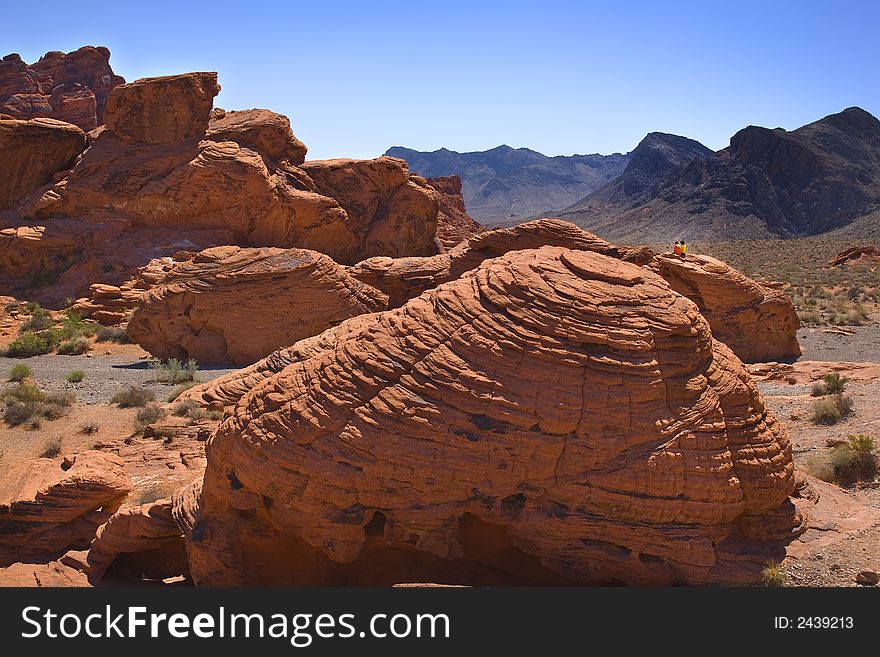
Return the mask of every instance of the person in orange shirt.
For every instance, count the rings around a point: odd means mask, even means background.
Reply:
[[[677,240],[674,245],[673,253],[678,256],[682,256],[683,252],[680,244]]]

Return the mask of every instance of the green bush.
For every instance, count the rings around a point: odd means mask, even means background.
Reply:
[[[854,406],[852,398],[841,394],[834,394],[827,398],[822,398],[815,402],[812,421],[816,424],[832,425],[851,414]]]
[[[95,338],[97,342],[110,342],[122,344],[131,342],[125,330],[117,327],[101,327],[97,329]]]
[[[31,314],[30,319],[21,325],[20,330],[22,333],[29,332],[36,332],[49,328],[53,323],[48,311],[37,306]]]
[[[86,322],[77,314],[71,311],[66,311],[65,316],[60,323],[61,338],[70,339],[82,337],[90,337],[96,334],[97,328],[94,323]]]
[[[77,337],[61,343],[58,347],[57,352],[62,355],[80,355],[85,353],[90,349],[91,341],[84,337]]]
[[[27,364],[22,363],[14,366],[10,369],[9,377],[8,380],[12,382],[20,382],[32,376],[32,370]]]
[[[5,356],[15,358],[23,358],[47,354],[53,349],[52,345],[50,341],[42,335],[33,333],[26,333],[16,339],[8,345],[4,353]]]
[[[60,438],[54,437],[55,438],[50,438],[44,443],[43,450],[40,457],[47,458],[54,458],[61,452],[62,446]]]
[[[813,459],[808,464],[811,471],[814,475],[826,481],[837,483],[843,486],[850,486],[859,481],[871,481],[876,477],[878,470],[878,459],[875,449],[875,443],[872,437],[862,434],[848,436],[848,442],[834,447],[830,453]]]
[[[84,371],[78,369],[70,371],[65,379],[69,382],[74,383],[82,382],[86,376]]]
[[[130,386],[115,393],[111,399],[111,403],[117,404],[120,408],[139,407],[144,407],[148,402],[152,402],[155,398],[153,393],[149,390],[134,386]]]
[[[198,366],[196,361],[191,359],[183,363],[174,357],[164,363],[158,359],[151,359],[149,364],[155,373],[155,381],[167,384],[177,384],[185,382],[196,381],[196,377]]]
[[[842,394],[849,380],[846,376],[841,376],[839,372],[833,372],[823,376],[823,381],[814,383],[811,393],[814,397],[822,396],[830,394]]]
[[[35,385],[23,382],[14,388],[5,392],[4,397],[23,402],[32,402],[41,403],[45,401],[46,395]]]

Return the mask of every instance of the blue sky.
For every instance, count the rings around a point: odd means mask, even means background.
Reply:
[[[217,70],[223,89],[215,104],[228,109],[265,107],[290,116],[295,133],[310,147],[310,158],[378,156],[393,144],[420,149],[484,150],[503,143],[551,154],[627,152],[649,131],[673,132],[697,139],[712,148],[723,148],[733,133],[748,123],[790,129],[856,104],[880,116],[880,2],[719,1],[593,2],[368,1],[210,2],[42,1],[33,3],[8,3],[0,27],[0,55],[15,51],[31,62],[49,50],[72,50],[84,44],[109,46],[114,70],[128,79],[196,70]]]

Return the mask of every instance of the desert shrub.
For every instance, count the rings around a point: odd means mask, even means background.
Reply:
[[[83,370],[76,369],[69,372],[65,379],[69,382],[74,383],[82,382],[86,376]]]
[[[41,403],[45,401],[46,395],[35,385],[23,382],[14,388],[5,392],[3,397],[22,402],[28,402]]]
[[[32,376],[32,370],[27,364],[22,363],[14,366],[10,369],[9,377],[8,380],[12,382],[20,382]]]
[[[841,394],[834,394],[829,397],[820,399],[815,402],[812,421],[816,424],[832,425],[851,414],[854,406],[852,398]]]
[[[173,439],[176,434],[176,431],[174,427],[159,427],[154,430],[153,435],[156,438],[162,438],[165,444],[169,444]]]
[[[22,333],[29,332],[36,332],[44,330],[50,327],[53,323],[48,311],[38,306],[33,311],[29,319],[21,325],[20,330]]]
[[[172,391],[166,398],[166,402],[170,403],[174,402],[179,396],[181,394],[186,390],[198,384],[194,381],[190,381],[188,382],[182,383],[176,386]]]
[[[103,273],[108,273],[112,271],[114,267],[112,263],[107,262],[103,262],[102,264],[101,262],[101,269]]]
[[[95,337],[97,342],[110,342],[122,344],[131,342],[125,330],[117,327],[101,327],[97,329]]]
[[[788,581],[788,577],[780,563],[773,560],[769,560],[764,565],[762,572],[762,585],[770,587],[783,587],[787,585]]]
[[[870,436],[862,434],[849,435],[848,441],[833,448],[829,453],[812,459],[808,464],[810,471],[816,476],[826,481],[837,483],[843,486],[850,486],[859,481],[871,481],[876,477],[878,470],[878,458],[875,450],[876,446],[874,439]]]
[[[120,408],[139,407],[144,407],[148,402],[152,402],[155,398],[153,393],[149,390],[134,386],[130,386],[115,393],[111,399],[111,403],[117,404]]]
[[[137,505],[149,504],[157,501],[167,496],[164,490],[158,485],[152,485],[134,496],[134,503]]]
[[[822,382],[816,382],[813,386],[811,392],[812,396],[822,396],[830,394],[843,394],[846,385],[850,380],[846,377],[842,376],[837,371],[824,375]]]
[[[53,458],[60,454],[62,447],[61,439],[57,437],[53,437],[46,440],[43,446],[43,450],[40,456],[44,458]]]
[[[18,426],[32,419],[39,411],[41,404],[33,402],[24,402],[12,400],[7,402],[4,408],[4,422],[10,426]]]
[[[198,366],[196,361],[191,359],[183,363],[179,360],[175,358],[171,358],[165,363],[158,359],[151,359],[150,366],[155,373],[155,381],[168,384],[177,384],[185,382],[196,381],[196,377]]]
[[[43,417],[49,420],[57,420],[64,416],[66,411],[65,407],[55,403],[44,403],[41,408],[40,411]]]
[[[79,337],[62,342],[58,347],[57,352],[62,355],[80,355],[86,353],[90,347],[90,341],[84,337]]]
[[[804,324],[822,324],[822,317],[819,313],[812,311],[807,311],[799,313],[800,320]]]
[[[195,400],[189,399],[175,405],[172,410],[173,414],[179,417],[185,417],[190,416],[194,412],[201,409],[198,403]]]
[[[96,326],[94,323],[86,322],[77,314],[67,310],[64,317],[60,323],[59,329],[63,338],[68,339],[83,337],[90,337],[96,334]]]
[[[5,356],[15,358],[23,358],[47,354],[53,349],[51,342],[43,335],[32,333],[27,333],[15,339],[15,340],[8,345],[4,353]]]
[[[155,403],[149,403],[138,411],[134,421],[136,430],[140,430],[145,426],[153,423],[165,416],[165,412],[162,407]]]
[[[67,391],[53,392],[46,394],[44,398],[45,403],[56,404],[64,408],[67,408],[73,405],[76,401],[76,394],[68,390]]]
[[[83,425],[80,429],[80,433],[87,435],[91,435],[98,432],[99,427],[95,422],[90,422]]]

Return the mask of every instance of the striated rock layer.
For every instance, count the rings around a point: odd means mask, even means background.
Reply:
[[[128,323],[128,336],[158,358],[191,358],[203,363],[222,363],[251,364],[279,348],[317,334],[353,316],[386,309],[387,296],[353,278],[327,256],[313,251],[294,249],[260,248],[245,249],[231,246],[208,249],[195,255],[192,260],[176,264],[163,276],[158,285],[144,295],[141,306]]]
[[[595,253],[545,246],[498,257],[392,311],[356,317],[309,340],[289,366],[255,386],[226,417],[208,445],[208,463],[198,510],[187,512],[190,564],[196,584],[388,584],[407,581],[454,583],[578,583],[619,581],[632,584],[756,582],[765,559],[784,554],[782,545],[800,529],[800,519],[789,498],[795,484],[789,439],[737,358],[713,337],[698,308],[650,270]]]
[[[27,464],[21,470],[0,483],[0,566],[17,561],[45,563],[71,548],[78,549],[88,547],[97,527],[116,511],[132,488],[131,482],[124,471],[122,458],[92,450],[81,452],[70,458],[41,458]]]
[[[116,87],[124,83],[124,78],[114,74],[109,64],[110,52],[106,47],[85,46],[67,54],[57,51],[49,52],[34,64],[28,65],[15,53],[5,56],[0,63],[0,114],[6,114],[18,119],[51,118],[73,124],[86,131],[92,130],[102,123],[108,95]]]
[[[0,165],[0,210],[16,207],[23,198],[40,187],[52,181],[54,175],[71,167],[77,157],[85,150],[87,143],[84,133],[78,127],[52,119],[12,120],[0,120],[0,151],[3,155]]]
[[[365,260],[350,268],[352,276],[388,294],[393,306],[398,306],[427,290],[457,278],[474,268],[487,259],[496,257],[511,251],[536,248],[549,245],[596,252],[644,265],[654,256],[652,251],[640,248],[617,247],[588,232],[582,230],[572,223],[556,219],[543,218],[507,228],[485,231],[463,242],[448,252],[434,256],[401,258],[376,257]]]
[[[453,175],[425,179],[427,184],[439,194],[439,210],[436,239],[441,252],[447,252],[465,240],[488,230],[471,217],[467,212],[462,194],[462,182],[460,176]]]
[[[796,336],[800,321],[793,303],[783,291],[766,287],[748,278],[725,263],[711,257],[702,255],[689,255],[685,260],[669,254],[655,257],[652,267],[678,292],[695,302],[710,324],[714,337],[729,346],[740,359],[746,362],[780,360],[799,356],[801,352]]]

